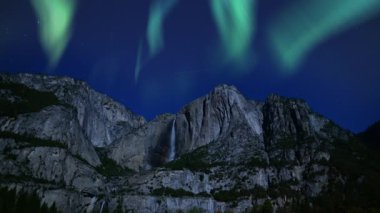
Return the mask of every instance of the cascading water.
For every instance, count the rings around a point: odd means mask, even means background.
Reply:
[[[104,212],[103,211],[103,209],[105,202],[106,201],[103,201],[101,206],[100,213]]]
[[[174,120],[172,124],[170,139],[170,144],[168,156],[168,161],[173,161],[175,158],[176,146],[175,148],[176,144],[176,137],[175,126],[176,120]]]

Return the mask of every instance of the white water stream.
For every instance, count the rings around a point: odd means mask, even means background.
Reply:
[[[174,160],[176,156],[175,157],[176,151],[176,137],[175,126],[176,120],[174,120],[172,124],[170,139],[170,144],[168,156],[168,161],[172,161]]]
[[[105,202],[106,201],[103,201],[101,206],[100,213],[102,213]]]

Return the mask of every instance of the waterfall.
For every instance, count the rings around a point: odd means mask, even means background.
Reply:
[[[176,149],[176,139],[175,126],[176,120],[174,120],[172,124],[170,139],[170,144],[168,156],[168,161],[171,161],[175,159]]]
[[[106,201],[103,201],[101,206],[100,213],[102,213],[105,202]]]

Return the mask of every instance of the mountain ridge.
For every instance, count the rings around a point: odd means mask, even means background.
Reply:
[[[106,96],[92,90],[85,84],[69,78],[60,78],[28,74],[10,75],[0,74],[0,102],[12,106],[11,111],[2,104],[0,110],[0,168],[1,187],[35,192],[42,201],[50,207],[54,204],[61,212],[98,211],[104,207],[110,211],[164,212],[189,211],[196,207],[208,212],[224,211],[259,211],[266,206],[278,211],[293,212],[305,212],[304,207],[317,212],[318,208],[326,209],[325,205],[336,210],[343,206],[360,209],[379,208],[375,198],[368,192],[369,188],[377,189],[379,174],[376,153],[371,153],[366,146],[356,141],[357,137],[312,110],[304,100],[288,98],[273,94],[263,101],[248,100],[233,86],[219,85],[207,94],[189,103],[175,114],[163,114],[148,122]],[[50,97],[51,101],[34,104],[43,97]],[[371,202],[366,203],[356,197],[360,195]],[[350,186],[346,191],[342,191],[342,186]],[[334,205],[325,200],[334,200]],[[21,108],[30,105],[35,107]]]

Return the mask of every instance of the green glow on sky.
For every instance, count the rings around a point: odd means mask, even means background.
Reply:
[[[31,0],[34,9],[38,18],[40,39],[43,48],[47,55],[49,59],[49,69],[54,69],[58,63],[64,52],[70,38],[71,34],[71,27],[76,6],[76,0]]]
[[[164,45],[163,32],[163,23],[166,17],[170,11],[175,5],[178,1],[176,0],[155,0],[152,4],[150,8],[150,10],[147,29],[147,38],[149,49],[150,55],[152,56],[156,55],[159,51],[163,49]]]
[[[227,62],[230,62],[238,65],[242,65],[247,58],[248,54],[255,31],[256,25],[254,17],[255,4],[255,0],[210,0],[212,13],[215,21],[217,25],[221,40],[223,49],[223,53]]]
[[[140,72],[142,68],[142,55],[143,47],[143,43],[144,42],[140,41],[137,53],[137,56],[135,68],[135,72],[134,76],[135,78],[135,82],[136,84],[139,78]]]
[[[282,11],[269,28],[269,38],[275,55],[282,66],[287,72],[294,71],[302,62],[313,48],[336,34],[348,29],[369,19],[380,10],[380,0],[309,0],[307,1],[297,1],[289,7]]]

